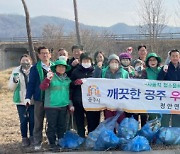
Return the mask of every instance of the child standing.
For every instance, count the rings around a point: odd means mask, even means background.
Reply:
[[[45,101],[44,103],[45,111],[48,123],[47,134],[50,146],[50,150],[54,150],[55,149],[59,147],[55,144],[56,142],[56,137],[57,135],[58,139],[62,138],[66,130],[66,121],[67,109],[71,101],[69,98],[69,89],[71,80],[68,78],[65,72],[70,70],[70,66],[63,60],[57,60],[51,67],[52,72],[47,73],[47,78],[44,79],[40,86],[41,90],[45,90]],[[74,107],[70,105],[70,111],[74,112]]]

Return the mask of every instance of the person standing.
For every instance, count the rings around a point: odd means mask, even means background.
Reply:
[[[145,62],[148,51],[147,53],[147,49],[145,45],[141,45],[139,46],[138,47],[138,55],[139,57],[137,58],[143,62],[143,66],[145,67]],[[138,59],[134,59],[136,60],[132,61],[132,65],[135,69],[135,65],[134,62]]]
[[[169,52],[170,59],[170,63],[168,65],[167,69],[164,69],[164,67],[161,68],[160,73],[159,73],[157,78],[158,80],[173,81],[180,81],[180,51],[176,49],[174,49]],[[173,114],[173,115],[164,114],[162,118],[161,125],[164,127],[172,126],[173,127],[180,127],[180,115]]]
[[[43,124],[45,111],[44,108],[44,102],[45,92],[40,89],[40,84],[44,79],[47,75],[47,74],[50,70],[50,67],[52,63],[50,62],[51,54],[49,50],[44,46],[38,48],[38,53],[39,61],[33,66],[32,67],[30,71],[29,80],[27,88],[26,98],[26,102],[29,103],[31,98],[33,97],[34,101],[34,123],[35,121],[34,128],[34,133],[33,131],[34,137],[34,142],[35,150],[40,150],[41,148],[42,138]]]
[[[51,67],[52,72],[48,72],[47,77],[43,81],[40,86],[41,90],[45,90],[45,101],[44,103],[45,111],[48,123],[47,134],[48,139],[49,141],[49,145],[51,150],[54,150],[59,147],[56,144],[56,135],[58,139],[64,138],[63,137],[66,130],[66,122],[67,118],[66,118],[68,113],[67,110],[69,106],[70,111],[74,112],[74,107],[72,106],[72,102],[70,99],[69,90],[71,81],[65,72],[67,72],[71,69],[70,67],[65,60],[57,60]]]
[[[71,77],[72,83],[71,82],[72,95],[72,99],[75,109],[74,113],[77,127],[78,133],[80,136],[84,138],[85,136],[85,125],[84,121],[85,119],[85,115],[83,114],[86,114],[88,129],[88,133],[93,131],[98,126],[100,119],[100,112],[98,111],[85,111],[82,102],[82,96],[81,85],[83,84],[83,80],[81,79],[88,78],[89,78],[93,76],[93,73],[94,69],[92,65],[92,58],[86,53],[82,53],[80,57],[80,62],[78,66],[73,70]]]
[[[64,48],[60,48],[58,51],[57,59],[62,60],[68,61],[66,62],[68,63],[69,62],[69,58],[68,53]]]
[[[32,60],[30,56],[26,54],[25,54],[21,56],[20,61],[20,66],[19,66],[14,69],[13,70],[9,81],[8,88],[14,91],[13,98],[13,102],[16,104],[20,122],[20,127],[22,139],[22,147],[26,147],[33,143],[33,138],[34,120],[34,109],[33,100],[31,100],[28,102],[25,101],[26,90],[29,76],[29,72],[32,65]],[[29,139],[28,136],[28,128],[29,130]]]
[[[68,61],[68,65],[72,66],[71,67],[71,70],[67,73],[68,77],[71,77],[71,74],[75,68],[79,65],[80,61],[80,56],[83,52],[84,54],[83,47],[82,45],[73,45],[71,49],[72,49],[72,51],[73,57]]]

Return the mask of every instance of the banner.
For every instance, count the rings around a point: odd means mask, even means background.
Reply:
[[[85,83],[82,84],[82,99],[85,110],[90,111],[98,111],[106,109],[113,110],[121,110],[132,113],[152,113],[175,114],[180,114],[180,81],[159,81],[155,80],[137,79],[115,79],[93,78],[88,78]]]

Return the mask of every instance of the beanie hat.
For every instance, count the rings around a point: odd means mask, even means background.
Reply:
[[[119,57],[115,54],[111,54],[108,58],[108,62],[109,64],[111,60],[116,60],[120,63]]]
[[[130,54],[126,52],[127,53],[121,53],[119,56],[120,60],[123,59],[130,59],[131,61],[132,58]]]

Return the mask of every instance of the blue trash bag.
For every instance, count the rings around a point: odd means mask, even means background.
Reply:
[[[158,133],[157,137],[157,141],[158,145],[160,143],[167,145],[176,145],[180,144],[180,127],[161,127]]]
[[[124,118],[120,124],[119,123],[118,133],[118,137],[128,139],[126,140],[134,138],[138,130],[138,121],[133,118],[135,117],[130,117],[132,118]]]
[[[64,135],[64,136],[63,138],[59,140],[59,144],[62,148],[77,149],[79,148],[82,143],[83,143],[85,139],[81,137],[76,133],[71,131],[67,131]]]
[[[138,135],[146,137],[150,143],[154,141],[161,126],[161,118],[156,118],[156,119],[149,121],[144,125],[138,133]]]
[[[149,142],[145,137],[141,136],[136,136],[136,137],[129,141],[126,146],[124,146],[123,150],[126,151],[138,152],[143,151],[150,151],[151,149],[150,144],[149,146]]]
[[[96,141],[98,137],[101,133],[102,132],[107,129],[110,130],[112,130],[113,131],[115,127],[116,123],[116,122],[119,117],[123,112],[118,112],[116,116],[112,117],[109,118],[99,124],[97,128],[93,131],[89,133],[86,139],[86,144],[85,144],[87,149],[91,149],[94,148],[95,144]]]
[[[95,141],[95,145],[94,150],[99,150],[97,151],[110,149],[112,148],[115,148],[119,145],[120,141],[120,139],[115,135],[114,131],[106,129],[103,131],[102,131],[98,137],[96,143]]]

